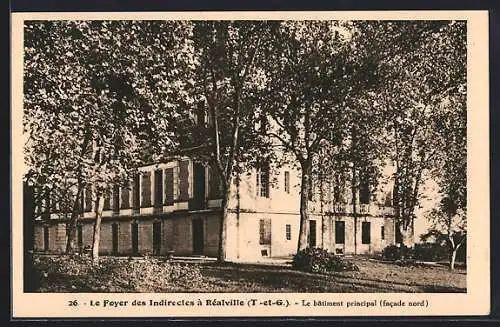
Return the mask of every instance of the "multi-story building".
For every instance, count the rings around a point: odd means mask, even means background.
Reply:
[[[111,255],[134,255],[141,254],[164,255],[198,255],[217,257],[221,211],[220,187],[210,168],[186,158],[165,163],[149,165],[141,168],[129,187],[113,187],[105,198],[101,230],[100,253]],[[227,260],[256,261],[265,257],[283,257],[292,255],[296,252],[299,230],[300,174],[297,170],[285,167],[265,168],[242,174],[239,183],[232,183],[229,207],[227,238]],[[319,187],[315,185],[310,201],[310,219],[308,223],[308,241],[310,247],[321,247],[339,254],[353,254],[374,253],[395,242],[395,227],[390,198],[382,188],[376,193],[360,186],[355,207],[347,192],[340,192],[338,186]],[[49,217],[35,221],[35,251],[64,252],[66,243],[66,221],[57,203],[53,203]],[[75,242],[79,250],[92,244],[94,216],[91,189],[86,189],[80,205],[81,212]]]

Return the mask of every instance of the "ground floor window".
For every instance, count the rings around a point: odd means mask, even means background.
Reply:
[[[44,242],[44,251],[49,251],[49,236],[50,238],[49,228],[48,226],[44,226],[43,228]]]
[[[370,226],[370,222],[362,222],[362,244],[369,244],[371,243]]]
[[[271,219],[260,219],[259,228],[259,244],[263,245],[267,245],[271,244]]]
[[[112,252],[113,254],[117,254],[118,252],[118,225],[117,223],[113,223],[112,226]]]
[[[309,247],[312,248],[316,247],[316,221],[314,220],[310,220],[309,223]]]
[[[161,250],[161,222],[159,221],[157,221],[153,223],[153,254],[155,255],[159,255]]]
[[[385,240],[385,227],[383,226],[381,226],[381,240]]]
[[[335,221],[335,243],[338,244],[344,244],[345,242],[345,222],[343,221]]]
[[[138,254],[139,251],[138,246],[138,223],[135,222],[131,224],[132,243],[132,253],[134,254]]]
[[[83,227],[82,225],[78,225],[77,228],[77,238],[78,248],[80,248],[80,250],[83,246]]]

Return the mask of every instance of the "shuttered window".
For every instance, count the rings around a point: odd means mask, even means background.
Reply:
[[[154,188],[155,192],[154,197],[154,205],[157,209],[158,208],[163,206],[163,170],[159,169],[160,170],[155,170],[154,178],[155,180]]]
[[[120,209],[120,188],[118,184],[117,184],[113,186],[113,211],[114,213],[118,213]]]
[[[134,176],[133,185],[133,192],[132,203],[132,207],[137,210],[140,206],[140,175],[138,174]]]
[[[188,201],[189,199],[189,161],[180,161],[179,164],[179,200],[182,201]]]
[[[371,243],[370,226],[370,222],[362,222],[362,244],[369,244]]]
[[[124,209],[129,209],[130,207],[130,191],[128,183],[126,183],[122,189],[121,187],[121,208]]]
[[[291,240],[291,226],[290,224],[286,224],[285,227],[285,232],[286,240]]]
[[[290,193],[290,175],[289,171],[285,171],[284,176],[284,189],[286,193]]]
[[[151,199],[151,173],[149,172],[144,172],[143,174],[142,172],[141,194],[142,196],[141,207],[150,207],[152,206]]]
[[[174,172],[173,168],[168,168],[167,170],[166,168],[165,183],[165,204],[168,205],[173,205],[174,203]]]
[[[338,244],[344,244],[345,242],[345,222],[343,221],[335,221],[335,243]]]
[[[264,245],[270,245],[271,243],[271,219],[260,219],[259,228],[259,244]]]
[[[104,203],[103,210],[110,210],[111,206],[110,204],[111,200],[111,193],[109,189],[106,189],[104,193]]]

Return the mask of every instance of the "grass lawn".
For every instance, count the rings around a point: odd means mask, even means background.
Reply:
[[[52,278],[38,267],[41,277],[36,291],[41,292],[266,292],[327,292],[331,293],[396,292],[466,292],[466,272],[463,268],[450,271],[445,266],[419,267],[402,267],[395,264],[371,261],[365,258],[351,258],[361,271],[356,272],[341,272],[325,275],[296,271],[286,266],[231,263],[219,264],[215,262],[190,262],[178,263],[181,267],[173,272],[191,271],[190,279],[196,278],[199,282],[195,283],[188,282],[178,286],[175,282],[165,283],[158,275],[168,271],[155,268],[148,270],[140,267],[135,270],[139,274],[137,279],[149,281],[132,288],[126,278],[134,279],[134,272],[127,267],[123,270],[102,270],[96,275],[86,275],[84,268],[75,271],[74,263],[70,272],[58,270]],[[163,261],[155,261],[154,265],[158,266],[171,264]],[[108,267],[113,267],[118,260],[103,257],[101,260],[116,260]],[[39,266],[45,259],[41,256],[37,261]],[[116,281],[126,279],[120,285]],[[121,260],[126,264],[127,260]],[[124,274],[120,271],[129,272]]]

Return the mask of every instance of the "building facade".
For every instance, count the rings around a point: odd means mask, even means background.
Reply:
[[[111,187],[105,198],[101,230],[100,251],[102,255],[164,255],[217,257],[221,214],[221,199],[219,183],[212,173],[211,169],[187,158],[166,163],[143,167],[128,187]],[[297,170],[285,167],[269,167],[241,174],[239,185],[232,182],[227,227],[227,260],[255,261],[269,257],[290,257],[296,252],[299,231],[300,175]],[[395,244],[395,225],[391,206],[384,191],[366,196],[361,189],[356,206],[356,214],[352,214],[354,207],[347,194],[340,194],[336,187],[315,186],[310,202],[310,219],[308,225],[308,241],[310,247],[320,247],[339,254],[363,254],[380,252],[386,245]],[[45,206],[51,209],[44,219],[36,219],[34,230],[34,250],[42,252],[64,252],[66,244],[66,218],[56,202]],[[95,216],[91,189],[86,189],[80,205],[81,212],[75,240],[78,250],[91,246]]]

